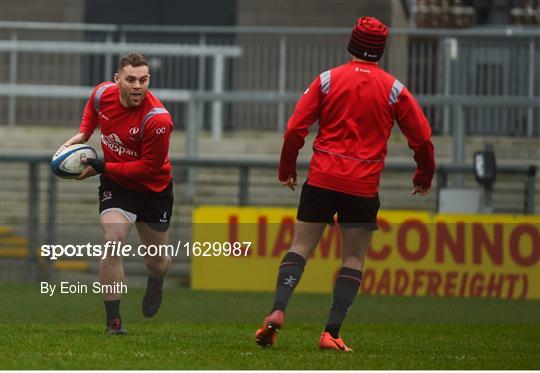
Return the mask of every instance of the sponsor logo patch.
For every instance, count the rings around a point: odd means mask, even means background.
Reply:
[[[121,155],[126,155],[134,157],[139,157],[139,153],[134,150],[128,148],[124,146],[118,135],[114,133],[107,135],[102,135],[101,140],[102,144],[108,147],[112,151]]]

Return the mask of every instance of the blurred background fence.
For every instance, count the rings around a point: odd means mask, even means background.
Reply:
[[[40,258],[38,248],[44,244],[97,244],[102,242],[96,203],[98,187],[98,178],[88,179],[82,182],[59,179],[49,171],[50,155],[28,155],[0,154],[0,168],[1,172],[0,199],[2,210],[0,217],[0,258],[12,258],[2,264],[7,266],[2,274],[14,278],[31,280],[50,275],[52,269],[64,270],[67,276],[73,271],[91,276],[97,271],[97,261],[74,257],[54,262]],[[191,241],[193,208],[199,205],[278,206],[296,207],[299,194],[276,186],[275,170],[278,161],[235,159],[204,159],[172,158],[175,199],[171,230],[171,242]],[[472,189],[477,187],[471,166],[439,165],[434,183],[434,193],[422,200],[404,198],[404,192],[410,188],[410,177],[414,171],[414,164],[393,164],[386,165],[380,194],[382,205],[386,208],[432,211],[438,212],[440,190],[447,187],[458,174],[464,176],[463,187]],[[490,210],[499,213],[534,214],[536,168],[532,166],[499,166],[497,180],[492,194]],[[182,255],[175,259],[175,276],[183,285],[189,281],[190,265],[189,258]],[[137,258],[125,258],[125,265],[129,274],[141,276],[144,281],[145,268]],[[299,162],[300,174],[304,175],[308,163]],[[133,233],[127,243],[136,244],[136,240]],[[190,181],[190,170],[195,170],[194,179]],[[306,180],[300,178],[299,185]]]
[[[16,227],[18,233],[29,237],[30,248],[45,243],[65,243],[77,241],[99,240],[99,218],[96,209],[98,178],[92,178],[82,182],[58,179],[49,170],[50,155],[26,155],[0,154],[0,165],[2,179],[0,188],[2,207],[0,226]],[[172,158],[174,182],[175,208],[172,221],[179,226],[190,226],[192,207],[199,205],[277,206],[297,207],[298,194],[277,186],[276,175],[277,161],[238,159],[206,159]],[[415,167],[411,164],[390,163],[385,168],[381,193],[382,204],[387,208],[423,210],[437,213],[439,204],[439,189],[448,187],[457,174],[465,175],[464,188],[473,188],[477,186],[471,166],[439,165],[434,183],[434,192],[422,202],[393,195],[407,189]],[[498,213],[534,214],[536,168],[532,166],[498,166],[497,182],[493,191],[493,205],[489,208]],[[189,230],[173,230],[174,239],[189,239]],[[300,174],[306,175],[307,162],[299,162]],[[195,179],[190,181],[188,170],[196,170]],[[300,178],[299,185],[305,181]]]
[[[281,97],[297,96],[320,73],[347,60],[346,44],[350,33],[349,28],[232,27],[125,25],[13,22],[1,22],[0,71],[2,110],[2,122],[12,124],[38,124],[71,125],[78,122],[89,89],[101,81],[111,80],[117,58],[126,48],[141,49],[149,58],[152,71],[152,87],[157,90],[229,92],[234,91],[271,92]],[[507,28],[457,29],[413,29],[393,28],[381,66],[399,78],[415,94],[424,96],[455,97],[512,97],[529,101],[540,100],[540,31],[533,29]],[[295,101],[285,99],[274,102],[229,102],[222,107],[217,95],[214,100],[205,104],[202,121],[203,128],[244,129],[283,130]],[[540,136],[540,107],[534,106],[476,107],[472,105],[463,116],[466,134],[505,136]],[[436,134],[450,134],[454,123],[449,100],[447,105],[422,104]],[[180,129],[186,127],[188,100],[162,98]],[[234,52],[221,59],[219,52],[183,54],[170,51],[181,46],[204,48],[213,47],[230,48]],[[75,95],[65,87],[81,87]],[[41,47],[27,43],[32,40],[40,40]],[[38,84],[43,90],[27,94]],[[144,45],[153,45],[154,49],[144,49]]]

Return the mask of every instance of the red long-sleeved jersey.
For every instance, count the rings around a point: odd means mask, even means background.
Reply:
[[[144,99],[138,107],[126,108],[121,105],[119,95],[119,88],[115,83],[105,82],[96,87],[86,105],[80,125],[80,131],[84,133],[88,140],[98,125],[101,130],[101,143],[104,155],[105,165],[105,175],[113,181],[129,189],[140,191],[146,191],[159,192],[166,188],[172,179],[170,161],[168,155],[170,135],[173,128],[172,118],[160,101],[147,91]]]
[[[433,145],[430,140],[431,129],[420,107],[409,91],[396,79],[375,64],[353,61],[327,71],[314,80],[299,101],[288,123],[281,154],[279,170],[279,179],[285,182],[290,175],[296,178],[296,162],[299,150],[303,145],[309,127],[318,120],[319,130],[313,145],[313,153],[308,174],[309,184],[316,186],[359,196],[373,196],[377,193],[387,151],[387,142],[396,119],[414,153],[414,158],[417,164],[417,170],[413,178],[413,183],[426,188],[430,187],[435,168]]]

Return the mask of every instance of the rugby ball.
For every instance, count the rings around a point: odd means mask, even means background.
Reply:
[[[62,178],[71,179],[78,177],[87,166],[87,165],[81,162],[81,157],[92,158],[97,158],[97,152],[91,147],[84,144],[76,144],[68,147],[59,149],[52,158],[51,163],[51,169],[54,174]]]

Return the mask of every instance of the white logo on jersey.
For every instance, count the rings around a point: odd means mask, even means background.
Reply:
[[[304,95],[308,93],[310,90],[310,88],[308,88],[304,91]]]
[[[165,133],[166,130],[165,127],[161,127],[161,128],[156,129],[156,134],[161,134]]]
[[[98,117],[101,118],[106,119],[104,120],[109,120],[109,118],[108,117],[104,115],[102,111],[99,111],[98,113]]]
[[[110,150],[119,154],[120,155],[126,155],[134,157],[139,157],[138,153],[132,149],[126,148],[122,142],[117,134],[113,133],[106,136],[101,134],[101,141],[103,145],[107,146]]]
[[[371,73],[371,71],[363,68],[357,67],[355,68],[355,72]]]
[[[160,219],[159,220],[160,222],[165,223],[167,222],[167,212],[164,212],[163,215],[164,216]]]
[[[136,135],[139,131],[139,127],[132,127],[131,129],[130,127],[129,133],[132,135]]]
[[[121,145],[123,145],[123,144],[118,135],[114,133],[112,133],[107,136],[107,141]]]

